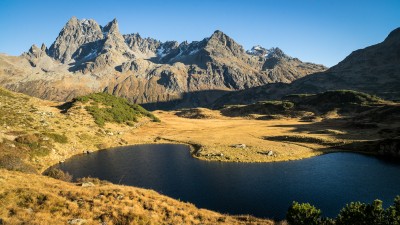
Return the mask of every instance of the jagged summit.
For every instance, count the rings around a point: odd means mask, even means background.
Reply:
[[[281,49],[277,47],[273,47],[269,49],[267,49],[259,45],[255,45],[257,46],[253,46],[251,50],[247,50],[246,53],[253,56],[256,56],[268,58],[275,58],[286,59],[290,59],[291,57],[285,54]]]
[[[73,59],[72,57],[75,53],[82,45],[93,42],[103,39],[103,33],[99,25],[93,20],[79,20],[75,17],[72,17],[66,24],[61,31],[53,44],[49,47],[49,56],[64,63],[68,62]]]
[[[118,22],[116,18],[115,18],[110,22],[102,29],[105,34],[119,33],[119,31]]]

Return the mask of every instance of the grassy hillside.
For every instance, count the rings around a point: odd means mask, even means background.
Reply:
[[[151,121],[160,121],[155,116],[138,105],[130,104],[124,99],[105,94],[93,94],[77,98],[72,102],[66,103],[61,106],[56,102],[45,101],[0,89],[0,167],[20,171],[42,171],[48,166],[63,160],[75,154],[90,150],[94,150],[127,144],[124,133]]]
[[[221,214],[207,210],[196,208],[193,204],[181,202],[159,194],[154,191],[125,186],[109,184],[101,184],[91,187],[84,187],[38,175],[0,170],[0,221],[4,224],[87,224],[87,225],[104,223],[109,224],[144,224],[220,224],[274,224],[270,221],[247,216],[239,216],[235,217]]]

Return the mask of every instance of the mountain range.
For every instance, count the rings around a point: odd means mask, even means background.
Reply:
[[[11,90],[50,100],[65,101],[80,95],[95,92],[107,92],[124,97],[135,103],[162,105],[163,101],[171,107],[203,106],[212,103],[217,99],[228,92],[242,90],[274,83],[288,83],[313,73],[325,71],[327,67],[311,63],[306,63],[287,55],[280,48],[273,48],[267,49],[260,46],[255,46],[250,50],[245,51],[243,47],[221,31],[217,30],[210,36],[200,41],[186,42],[168,41],[162,42],[152,38],[143,38],[137,33],[124,35],[119,32],[118,23],[116,19],[103,26],[91,19],[79,19],[72,17],[65,25],[52,45],[48,47],[42,44],[40,48],[34,45],[28,51],[17,57],[0,54],[0,85]]]
[[[148,109],[210,106],[219,107],[226,104],[246,104],[269,99],[279,99],[289,94],[308,93],[317,93],[329,90],[348,89],[374,94],[386,99],[400,100],[400,28],[393,30],[383,42],[352,53],[342,61],[329,69],[322,65],[307,63],[287,55],[277,47],[268,49],[258,45],[247,51],[230,37],[218,29],[210,36],[200,41],[186,42],[168,41],[164,42],[151,38],[143,38],[137,33],[123,35],[119,31],[118,23],[116,19],[103,26],[91,19],[79,19],[72,17],[64,26],[56,39],[49,48],[43,44],[40,48],[35,45],[20,56],[10,56],[0,53],[0,85],[11,90],[50,100],[66,101],[78,96],[96,92],[106,92],[123,97],[134,103],[142,104]]]

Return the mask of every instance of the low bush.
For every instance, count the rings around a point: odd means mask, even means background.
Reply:
[[[55,179],[62,180],[62,181],[71,182],[73,177],[67,172],[65,172],[59,169],[55,168],[51,168],[49,169],[43,173],[43,175],[51,177]]]
[[[297,202],[293,202],[293,203],[288,210],[286,217],[287,221],[292,225],[316,225],[320,224],[321,214],[321,210],[320,210],[313,206],[308,203],[303,203],[301,204]]]
[[[336,225],[359,224],[386,224],[385,221],[384,210],[382,206],[382,201],[376,200],[371,204],[367,204],[359,202],[352,202],[344,207],[340,212],[336,219]]]

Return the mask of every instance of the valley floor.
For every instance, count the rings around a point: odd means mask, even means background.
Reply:
[[[384,127],[396,127],[396,124],[380,124],[380,128],[362,129],[356,129],[349,127],[349,122],[340,118],[331,118],[323,121],[313,122],[302,122],[297,118],[290,118],[270,120],[257,120],[238,117],[233,118],[220,115],[218,111],[207,110],[211,118],[193,119],[178,117],[175,112],[156,111],[155,114],[161,119],[162,123],[149,123],[132,131],[133,135],[129,135],[126,139],[133,143],[150,143],[167,141],[190,144],[193,146],[193,155],[199,159],[208,160],[242,162],[268,162],[294,160],[310,157],[334,151],[345,151],[340,146],[379,138],[378,131]],[[355,150],[362,152],[362,148]]]

